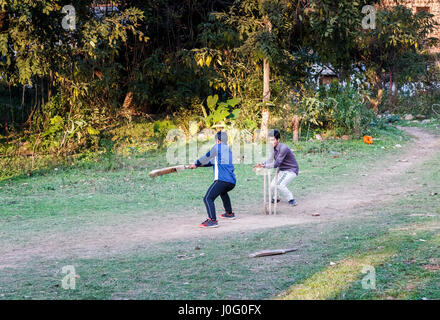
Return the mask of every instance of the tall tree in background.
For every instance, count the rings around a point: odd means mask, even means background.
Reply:
[[[266,55],[263,59],[263,97],[262,99],[263,103],[270,102],[270,97],[271,93],[270,88],[270,64],[269,59]],[[269,111],[265,105],[262,111],[262,120],[260,130],[260,139],[264,139],[268,136],[269,116],[270,116]],[[270,20],[269,16],[267,12],[263,12],[264,15],[263,18],[264,27],[269,37],[272,36],[272,24]],[[263,1],[264,6],[265,1]]]
[[[263,95],[258,112],[261,116],[261,136],[264,137],[267,131],[268,119],[268,106],[273,105],[273,99],[280,99],[280,94],[285,96],[287,92],[273,94],[272,90],[275,79],[282,79],[284,86],[295,87],[295,79],[300,79],[302,85],[310,75],[306,72],[303,78],[297,77],[310,67],[314,61],[323,64],[331,64],[337,71],[341,77],[347,77],[359,61],[359,53],[357,41],[361,33],[362,7],[371,2],[366,0],[353,2],[347,0],[336,2],[330,0],[310,1],[305,0],[295,1],[274,1],[242,0],[237,2],[226,12],[219,12],[212,14],[215,18],[210,25],[202,25],[206,29],[202,43],[206,43],[208,50],[199,52],[203,55],[208,56],[218,70],[224,69],[224,60],[229,61],[231,56],[242,64],[229,65],[229,69],[237,69],[246,74],[247,82],[252,82],[250,73],[257,74],[262,69],[258,66],[263,63],[261,91]],[[229,82],[237,82],[237,76],[223,77]],[[235,87],[242,88],[247,85],[240,86],[236,84],[231,92],[235,95]],[[217,67],[218,58],[223,65]]]
[[[37,131],[46,126],[54,116],[61,115],[66,123],[80,121],[94,127],[94,115],[108,112],[107,119],[119,114],[130,120],[134,110],[143,114],[152,114],[158,117],[179,112],[200,112],[200,106],[209,95],[218,94],[223,101],[235,96],[242,101],[240,116],[249,119],[246,128],[260,127],[262,138],[266,135],[269,122],[269,110],[273,114],[292,101],[288,96],[291,91],[299,98],[306,83],[312,77],[309,71],[313,63],[331,64],[341,79],[348,80],[355,70],[367,68],[367,76],[380,97],[386,75],[393,80],[398,69],[396,63],[403,52],[418,51],[428,40],[427,35],[434,25],[425,12],[415,16],[402,9],[394,9],[394,13],[378,12],[376,30],[362,30],[361,23],[363,18],[362,7],[372,1],[294,0],[194,0],[177,3],[172,0],[119,0],[117,10],[109,10],[98,16],[89,1],[83,0],[1,1],[0,21],[7,21],[0,28],[0,82],[22,97],[22,106],[29,109],[24,112],[31,127]],[[76,9],[77,20],[76,30],[66,31],[61,26],[61,7],[71,3]],[[296,113],[295,106],[290,106],[288,112]]]
[[[114,15],[98,17],[90,6],[90,2],[82,0],[70,1],[34,1],[30,0],[18,1],[10,1],[0,0],[0,7],[8,13],[9,24],[7,31],[0,34],[0,54],[6,58],[0,63],[0,81],[14,85],[27,85],[34,89],[36,98],[34,109],[30,112],[29,121],[36,112],[39,107],[45,104],[44,99],[54,86],[69,99],[70,109],[70,114],[77,108],[81,108],[80,98],[88,96],[95,90],[100,89],[97,101],[112,94],[111,82],[121,83],[117,69],[120,65],[118,60],[121,49],[131,35],[136,37],[140,41],[146,40],[142,32],[136,30],[136,24],[142,19],[143,15],[141,11],[133,8],[127,9]],[[65,16],[60,9],[66,4],[71,4],[75,7],[76,19],[76,30],[64,30],[61,21]],[[105,80],[100,81],[103,75]]]
[[[370,83],[372,84],[376,95],[372,100],[372,104],[375,111],[378,112],[378,107],[382,100],[384,85],[387,81],[389,86],[388,94],[389,98],[389,109],[392,105],[393,85],[395,74],[398,70],[398,66],[402,63],[403,55],[411,52],[415,54],[414,59],[417,60],[416,56],[424,53],[428,49],[437,43],[437,39],[429,36],[438,25],[433,18],[433,15],[423,11],[412,13],[411,9],[403,6],[395,6],[395,7],[378,11],[377,16],[377,27],[373,30],[363,31],[357,43],[360,54],[360,61],[366,68],[366,74]]]
[[[363,41],[363,37],[362,20],[364,16],[361,9],[366,5],[371,5],[378,2],[377,0],[364,0],[352,1],[344,0],[340,1],[326,0],[310,1],[310,5],[304,12],[304,18],[308,27],[310,32],[304,34],[304,43],[319,56],[319,61],[324,64],[331,64],[338,74],[339,78],[347,78],[353,71],[353,69],[359,61],[359,41]]]
[[[217,57],[214,62],[223,64],[223,60],[227,61],[233,58],[241,61],[242,65],[237,65],[238,73],[260,72],[262,64],[262,81],[260,97],[260,111],[262,117],[260,137],[264,139],[267,135],[269,112],[268,108],[271,103],[271,75],[274,64],[281,65],[285,62],[291,67],[295,57],[287,50],[289,43],[289,37],[292,32],[295,20],[291,20],[294,6],[292,1],[282,0],[271,1],[259,0],[243,0],[235,2],[227,12],[219,12],[213,13],[213,20],[212,24],[216,24],[216,28],[212,26],[207,26],[204,41],[210,49],[217,48],[209,55]],[[241,85],[233,82],[233,91],[241,90]],[[209,36],[214,34],[218,37]]]

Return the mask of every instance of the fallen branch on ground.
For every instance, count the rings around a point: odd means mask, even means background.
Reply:
[[[291,248],[289,249],[285,249],[269,250],[265,250],[250,254],[249,257],[259,257],[268,256],[285,254],[286,253],[296,251],[299,249],[297,248]]]

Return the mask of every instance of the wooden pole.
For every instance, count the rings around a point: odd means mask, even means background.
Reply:
[[[269,191],[268,189],[269,199],[268,199],[269,201],[269,213],[271,216],[272,212],[272,200],[271,183],[271,169],[269,169],[268,172],[268,187]]]
[[[277,213],[277,209],[278,195],[278,169],[276,169],[275,176],[275,183],[274,200],[274,215],[278,214]]]
[[[264,168],[263,170],[264,176],[264,187],[263,191],[264,203],[264,209],[263,207],[264,214],[268,214],[267,207],[267,199],[266,194],[267,190],[266,185],[267,187],[266,179],[267,181],[267,169]]]

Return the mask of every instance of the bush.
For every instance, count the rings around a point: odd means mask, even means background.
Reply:
[[[428,117],[432,116],[436,117],[440,116],[440,89],[436,89],[428,92],[419,91],[412,95],[403,93],[400,94],[398,98],[398,107],[396,111],[402,114],[406,114],[409,113],[415,115],[420,114]]]
[[[160,148],[162,147],[164,143],[169,130],[176,128],[175,125],[168,120],[164,120],[160,121],[156,121],[153,128],[154,134],[154,139],[157,144],[157,147]]]
[[[341,85],[334,81],[328,88],[323,86],[319,90],[314,96],[306,96],[301,99],[299,111],[302,115],[302,124],[309,128],[327,130],[333,130],[336,135],[350,134],[361,135],[368,127],[375,116],[373,111],[367,108],[362,97],[355,86],[351,84]]]

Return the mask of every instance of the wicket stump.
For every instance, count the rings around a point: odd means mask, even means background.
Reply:
[[[264,212],[266,215],[277,214],[277,209],[278,187],[278,169],[276,170],[275,175],[275,181],[274,181],[276,188],[275,186],[274,195],[274,204],[272,209],[272,200],[271,179],[271,169],[266,169],[265,167],[264,172],[264,184],[263,182],[264,188],[263,192],[264,206]]]

